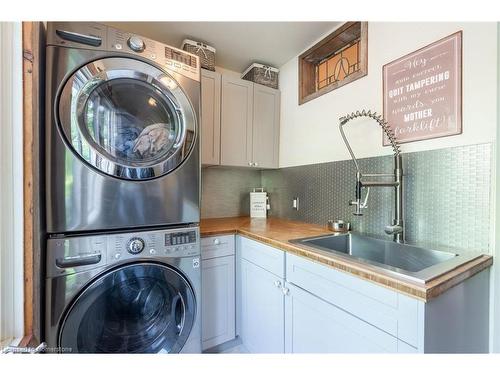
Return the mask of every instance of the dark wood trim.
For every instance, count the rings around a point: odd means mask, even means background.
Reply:
[[[339,27],[326,37],[303,53],[298,58],[299,70],[298,75],[299,105],[303,104],[320,96],[354,81],[367,75],[368,73],[368,22],[361,22],[347,22]],[[315,79],[315,67],[322,59],[326,57],[326,51],[336,50],[342,46],[350,43],[360,37],[360,70],[339,82],[331,84],[319,90],[316,90]]]
[[[24,150],[23,171],[24,189],[23,187],[24,205],[24,325],[26,338],[31,337],[33,321],[33,274],[32,270],[33,266],[33,248],[32,244],[33,240],[33,193],[32,189],[33,179],[32,159],[33,153],[32,123],[33,119],[33,56],[33,22],[23,22],[23,111],[23,146]]]
[[[24,318],[25,336],[21,342],[26,344],[38,341],[40,334],[40,297],[41,293],[39,280],[40,272],[40,212],[39,187],[40,175],[39,138],[38,136],[43,112],[41,108],[41,69],[44,56],[41,40],[43,31],[43,26],[41,22],[23,22],[22,30],[23,76],[23,175],[24,225]]]
[[[342,46],[356,39],[360,33],[359,29],[361,26],[361,22],[346,22],[336,29],[331,33],[299,56],[300,59],[305,59],[309,62],[316,64],[324,58],[326,57],[324,51],[327,49],[326,55],[333,50],[334,51],[338,49]],[[341,34],[345,34],[350,28],[357,29],[350,33],[349,33],[344,37],[342,37],[340,41],[342,45],[338,45],[336,41]]]
[[[21,340],[18,345],[20,347],[27,347],[31,345],[33,340],[33,335],[31,334],[27,334],[29,335],[25,335]]]

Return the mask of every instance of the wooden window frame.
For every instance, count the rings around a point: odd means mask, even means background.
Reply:
[[[346,22],[316,44],[300,55],[298,61],[298,73],[299,105],[303,104],[320,96],[354,81],[367,75],[368,71],[368,22]],[[320,62],[340,49],[356,40],[358,38],[360,39],[359,50],[360,54],[359,61],[359,70],[353,73],[340,81],[334,82],[316,91],[316,67]]]

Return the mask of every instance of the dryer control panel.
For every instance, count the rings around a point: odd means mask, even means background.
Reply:
[[[187,227],[174,229],[125,233],[117,233],[104,235],[82,236],[76,236],[61,238],[50,238],[47,242],[47,277],[52,277],[85,271],[96,268],[114,265],[125,261],[145,259],[156,259],[160,261],[167,258],[200,257],[200,240],[199,227]]]
[[[115,51],[131,53],[137,55],[142,56],[155,62],[166,69],[171,70],[200,82],[200,76],[199,57],[182,50],[175,48],[153,40],[120,30],[109,27],[107,36],[108,44],[108,48]]]
[[[195,55],[182,50],[139,35],[113,28],[109,26],[97,23],[87,22],[49,22],[47,33],[47,44],[66,47],[99,50],[120,53],[125,53],[140,56],[151,61],[166,69],[200,82],[200,66],[199,57]]]

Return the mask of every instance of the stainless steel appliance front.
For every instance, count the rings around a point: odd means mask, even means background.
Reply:
[[[48,233],[61,233],[130,228],[199,222],[200,174],[198,121],[200,101],[199,62],[196,56],[177,53],[175,49],[153,41],[133,36],[103,25],[90,23],[49,23],[47,35],[46,116],[45,137],[46,153],[46,201]]]
[[[46,340],[50,351],[80,353],[201,353],[201,303],[200,243],[198,227],[184,227],[176,229],[106,235],[80,236],[49,239],[47,245],[45,322]]]

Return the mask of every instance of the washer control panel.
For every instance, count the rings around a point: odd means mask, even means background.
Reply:
[[[155,259],[161,262],[162,258],[200,257],[200,241],[199,226],[173,229],[127,233],[116,233],[104,235],[62,237],[58,238],[50,238],[47,242],[47,277],[53,277],[86,271],[92,269],[111,265],[128,260]]]
[[[187,231],[185,232],[179,232],[169,233],[165,234],[165,246],[190,245],[196,243],[196,232],[194,231]]]
[[[108,262],[115,262],[133,258],[170,257],[186,257],[195,256],[200,254],[200,250],[199,229],[196,227],[190,228],[176,229],[161,231],[156,231],[128,234],[118,234],[108,237]]]
[[[128,242],[127,247],[127,251],[131,254],[138,254],[142,252],[145,246],[145,242],[142,238],[138,237],[132,237]]]

